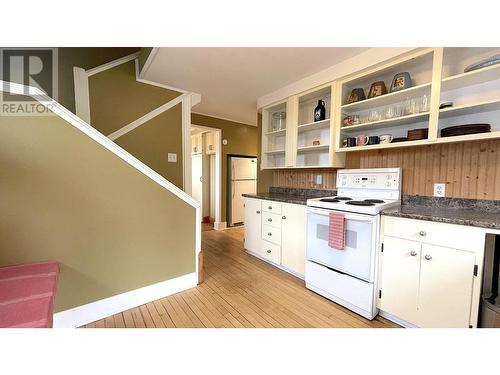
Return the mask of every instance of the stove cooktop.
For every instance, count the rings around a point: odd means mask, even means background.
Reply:
[[[315,198],[307,200],[307,205],[312,207],[335,210],[340,211],[344,211],[367,214],[374,215],[378,214],[381,210],[398,205],[400,205],[400,200],[378,199],[367,197],[358,197],[354,198],[342,197],[327,197],[323,198]]]

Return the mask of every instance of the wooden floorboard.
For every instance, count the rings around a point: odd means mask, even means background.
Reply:
[[[192,289],[172,295],[85,325],[86,328],[254,328],[390,328],[396,325],[380,317],[370,321],[338,305],[305,288],[304,281],[281,270],[246,253],[243,248],[243,226],[223,231],[213,231],[207,224],[202,234],[202,246],[204,257],[206,275],[204,283]]]

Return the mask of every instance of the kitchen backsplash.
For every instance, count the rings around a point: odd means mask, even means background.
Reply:
[[[346,168],[373,168],[402,167],[403,182],[402,191],[404,195],[418,195],[433,196],[433,183],[446,183],[446,197],[500,200],[500,140],[442,144],[405,148],[397,148],[347,153]],[[325,168],[323,169],[310,169],[276,170],[273,174],[273,186],[321,189],[335,189],[336,170]],[[317,185],[314,180],[319,173],[322,177],[322,183]]]

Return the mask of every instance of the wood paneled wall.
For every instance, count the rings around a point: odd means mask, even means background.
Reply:
[[[433,195],[433,183],[446,183],[446,197],[485,199],[500,199],[500,140],[457,143],[379,150],[351,153],[347,154],[346,168],[372,168],[401,167],[403,172],[403,194],[414,195]],[[273,185],[277,186],[328,189],[335,187],[336,170],[328,169],[311,170],[279,170],[274,172]],[[323,174],[323,185],[314,185],[314,176],[319,173]]]

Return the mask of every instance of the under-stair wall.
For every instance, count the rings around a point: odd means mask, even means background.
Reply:
[[[196,285],[197,279],[197,254],[200,250],[199,205],[186,194],[67,110],[56,104],[54,116],[38,117],[0,117],[0,266],[19,263],[52,260],[59,262],[61,271],[56,300],[55,326],[81,325]],[[47,96],[42,101],[51,101]]]

